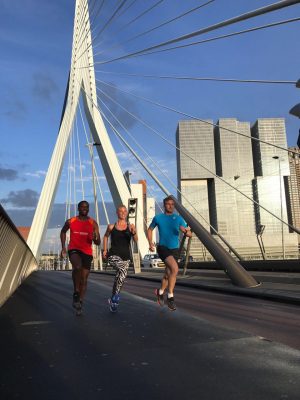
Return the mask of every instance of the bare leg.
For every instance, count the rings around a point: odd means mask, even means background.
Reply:
[[[168,276],[168,292],[173,294],[175,286],[176,282],[176,278],[178,273],[178,264],[174,257],[172,256],[168,256],[165,260],[167,276]],[[163,287],[163,282],[165,282],[165,279],[166,273],[162,281],[162,289]]]
[[[82,301],[84,297],[86,291],[87,285],[87,281],[89,274],[89,269],[85,268],[81,268],[80,283],[79,290],[80,296],[80,300]]]
[[[169,272],[167,271],[169,271],[167,267],[165,268],[165,272],[164,274],[161,282],[161,286],[160,290],[164,292],[165,290],[168,286],[169,280],[168,282],[169,276]]]
[[[82,265],[82,261],[80,255],[79,255],[75,253],[70,256],[70,260],[72,265],[73,270],[72,272],[72,276],[74,288],[74,292],[80,292],[81,273]]]

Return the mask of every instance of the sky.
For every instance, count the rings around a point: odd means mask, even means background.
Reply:
[[[179,114],[167,111],[120,92],[118,88],[143,96],[204,119],[213,119],[215,123],[220,118],[232,117],[253,123],[258,118],[282,117],[286,119],[288,146],[296,145],[300,121],[289,114],[290,108],[300,102],[300,90],[293,85],[267,85],[232,83],[163,80],[119,75],[116,73],[190,76],[227,78],[283,80],[299,80],[300,47],[298,43],[300,21],[277,27],[177,50],[102,64],[99,63],[144,48],[275,2],[270,0],[217,0],[189,15],[128,43],[123,42],[206,1],[191,0],[164,0],[158,6],[138,20],[123,28],[129,22],[157,0],[137,1],[97,36],[116,8],[120,0],[106,0],[99,16],[95,15],[100,3],[96,0],[92,15],[92,25],[95,49],[95,67],[97,79],[104,81],[113,87],[98,82],[98,95],[118,117],[129,131],[145,148],[164,173],[156,170],[159,178],[174,193],[173,188],[163,174],[167,175],[176,185],[176,153],[174,147],[169,146],[106,97],[100,90],[104,91],[175,144],[175,134],[178,121],[183,118]],[[75,0],[0,0],[0,45],[1,49],[0,68],[1,95],[0,100],[0,202],[17,225],[30,225],[57,137],[71,57]],[[295,17],[300,17],[300,6],[296,5],[206,34],[190,41],[202,39]],[[114,147],[123,171],[130,169],[132,182],[145,177],[153,195],[160,201],[164,195],[137,163],[124,149],[108,129]],[[54,210],[50,223],[51,228],[62,225],[65,217],[65,204],[67,196],[68,159],[67,155],[55,201]],[[85,186],[85,198],[93,202],[91,180],[91,165],[85,143],[83,124],[79,116],[77,122]],[[96,156],[97,171],[106,201],[112,202],[100,162]],[[76,201],[81,199],[81,184],[76,177]],[[151,161],[129,140],[146,162],[151,165]],[[113,215],[113,208],[110,204],[110,214]],[[79,172],[77,155],[76,167]]]

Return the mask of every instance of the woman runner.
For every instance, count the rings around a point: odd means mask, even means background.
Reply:
[[[131,258],[130,251],[130,247],[131,237],[136,243],[138,239],[135,226],[132,224],[128,225],[127,218],[128,212],[126,206],[122,205],[117,208],[116,212],[118,219],[115,224],[109,224],[103,239],[103,257],[108,259],[108,263],[116,269],[116,273],[112,291],[112,297],[108,300],[111,312],[116,312],[120,299],[120,292],[126,278]],[[109,252],[107,251],[108,239],[111,235],[111,246]]]

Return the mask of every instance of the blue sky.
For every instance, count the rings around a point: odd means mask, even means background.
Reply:
[[[48,166],[57,135],[70,61],[73,29],[74,0],[0,0],[0,44],[1,48],[0,71],[1,96],[0,101],[0,128],[1,136],[0,159],[0,201],[17,224],[29,224]],[[104,73],[99,71],[162,75],[182,75],[250,79],[299,80],[300,49],[297,44],[300,22],[175,51],[134,58],[103,65],[96,65],[97,78],[205,119],[210,118],[215,121],[222,117],[235,117],[242,121],[254,122],[257,118],[286,117],[288,145],[296,145],[300,121],[288,114],[289,109],[300,101],[300,90],[293,86],[174,81],[127,77]],[[112,46],[206,1],[184,0],[166,0],[146,16],[118,33],[118,29],[156,1],[138,1],[121,17],[116,19],[103,33],[96,43],[103,41],[94,52],[104,51],[94,59],[99,62],[146,47],[271,3],[267,0],[219,0],[178,21],[141,38],[116,48]],[[162,142],[118,108],[110,104],[111,108],[160,165],[165,173],[176,183],[176,161],[174,149]],[[160,109],[110,89],[108,93],[175,143],[176,126],[181,116]],[[205,38],[294,17],[300,17],[300,5],[266,15],[201,36]],[[128,168],[133,172],[132,179],[146,177],[159,199],[162,195],[134,160],[130,160],[116,139],[111,136],[123,170]],[[85,147],[81,122],[78,121],[88,199],[92,200],[88,155]],[[95,30],[106,22],[117,6],[118,0],[106,0],[102,12],[93,25]],[[55,203],[63,204],[66,197],[67,170],[65,166]],[[98,169],[106,199],[111,200],[100,165]],[[79,182],[77,188],[77,200],[80,196]],[[164,183],[170,188],[164,178],[158,173]],[[100,88],[107,91],[104,85]]]

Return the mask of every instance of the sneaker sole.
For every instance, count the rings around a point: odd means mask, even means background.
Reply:
[[[111,299],[108,299],[109,309],[111,313],[113,313],[117,312],[117,306],[116,309],[113,309],[111,305]]]
[[[156,296],[156,300],[157,304],[161,307],[163,307],[165,303],[163,303],[165,302],[161,303],[158,297],[158,289],[155,289],[154,292]]]
[[[172,308],[167,304],[169,310],[171,311],[175,311],[176,310],[176,306],[175,308]]]
[[[171,311],[176,311],[176,308],[170,308],[168,305],[168,309]]]

